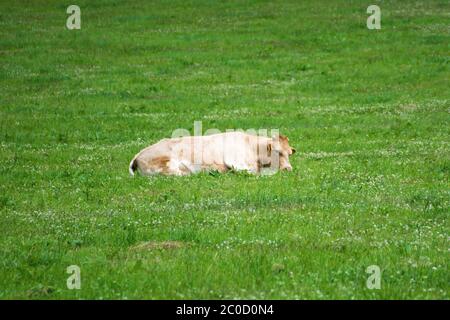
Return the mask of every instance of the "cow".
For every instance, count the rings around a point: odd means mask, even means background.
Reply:
[[[137,170],[144,175],[160,174],[165,175],[187,175],[203,171],[212,171],[225,172],[230,170],[245,171],[255,174],[260,173],[266,168],[275,170],[293,170],[288,158],[296,151],[288,143],[289,139],[282,135],[270,137],[257,136],[238,131],[201,136],[187,136],[168,139],[164,139],[140,151],[130,162],[129,171],[132,177]]]

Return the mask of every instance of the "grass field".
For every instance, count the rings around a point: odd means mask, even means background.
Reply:
[[[274,299],[449,299],[449,179],[450,159],[449,2],[441,1],[75,1],[81,7],[81,30],[66,29],[68,1],[0,1],[0,299],[41,299],[79,298],[110,299],[253,298]],[[128,162],[142,148],[182,128],[192,130],[194,121],[202,121],[203,129],[278,128],[298,150],[291,161],[294,171],[268,177],[231,173],[220,175],[203,174],[187,177],[129,177]],[[368,290],[366,267],[377,264],[382,270],[381,290]],[[368,5],[379,4],[382,13],[381,30],[367,30]],[[68,290],[66,267],[77,264],[81,270],[81,290]]]

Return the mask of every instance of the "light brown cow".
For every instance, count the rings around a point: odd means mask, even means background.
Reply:
[[[230,170],[242,170],[254,173],[259,173],[265,168],[275,170],[281,169],[291,171],[292,167],[289,158],[296,150],[289,145],[288,138],[282,135],[271,138],[247,134],[242,132],[228,132],[204,136],[190,136],[163,140],[140,151],[130,162],[129,171],[132,176],[137,169],[144,175],[160,174],[169,175],[185,175],[202,171],[215,170],[222,172]]]

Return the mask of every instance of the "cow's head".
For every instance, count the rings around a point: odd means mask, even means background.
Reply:
[[[292,167],[289,161],[289,156],[293,155],[296,151],[295,148],[291,147],[288,142],[290,140],[286,136],[282,135],[274,136],[268,145],[268,149],[269,153],[276,152],[279,157],[279,166],[280,170],[284,170],[291,171]]]

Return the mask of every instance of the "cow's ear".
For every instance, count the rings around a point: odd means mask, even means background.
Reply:
[[[295,148],[291,148],[292,152],[292,154],[296,153],[296,149]]]

